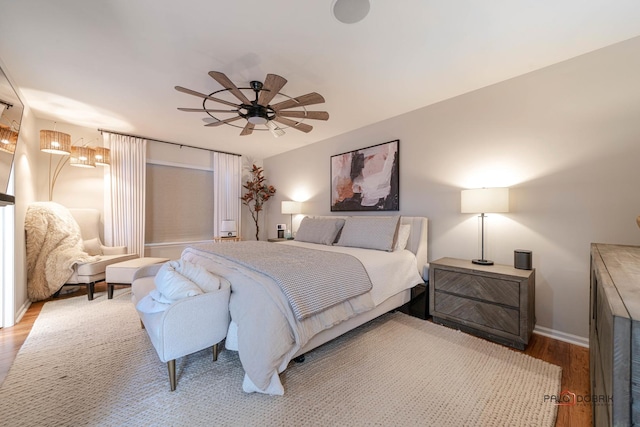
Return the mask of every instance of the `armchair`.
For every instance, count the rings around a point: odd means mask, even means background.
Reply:
[[[138,254],[128,254],[126,246],[111,247],[105,246],[101,243],[100,236],[101,223],[100,222],[100,212],[95,209],[89,209],[71,208],[69,211],[76,221],[79,226],[84,245],[84,250],[90,255],[95,255],[99,256],[99,260],[88,262],[78,262],[73,267],[73,273],[63,286],[84,284],[87,288],[87,295],[89,300],[93,299],[95,284],[105,280],[106,266],[140,257]]]

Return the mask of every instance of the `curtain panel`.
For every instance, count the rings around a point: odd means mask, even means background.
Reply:
[[[220,236],[220,228],[222,220],[232,220],[236,221],[236,227],[237,235],[241,237],[241,205],[242,175],[242,162],[240,156],[214,152],[213,157],[214,201],[214,213],[213,217],[214,225],[214,232],[215,236]]]
[[[103,135],[105,146],[111,149],[111,162],[108,187],[109,191],[105,193],[105,224],[109,224],[105,229],[105,239],[110,245],[127,247],[129,253],[136,253],[143,258],[145,247],[145,205],[146,171],[146,150],[147,140],[139,138],[115,134],[105,133]]]

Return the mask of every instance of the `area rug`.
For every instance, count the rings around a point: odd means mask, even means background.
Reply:
[[[544,400],[545,395],[557,395],[560,390],[561,368],[467,334],[399,313],[389,313],[307,354],[305,363],[292,363],[282,376],[285,396],[247,394],[242,391],[243,370],[236,352],[223,350],[215,363],[209,349],[177,360],[177,390],[170,393],[166,365],[160,361],[139,321],[127,290],[123,289],[111,300],[100,297],[92,301],[80,297],[46,303],[0,390],[0,424],[15,426],[119,426],[219,425],[224,426],[356,426],[360,425],[487,426],[554,426],[557,406]]]

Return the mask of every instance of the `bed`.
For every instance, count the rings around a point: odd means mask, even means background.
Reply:
[[[229,280],[232,289],[229,307],[232,320],[226,340],[226,348],[238,351],[245,372],[243,391],[280,395],[285,393],[279,377],[291,360],[344,333],[408,302],[411,288],[421,282],[427,263],[427,219],[423,217],[380,217],[376,216],[332,217],[304,217],[295,240],[276,243],[259,242],[217,243],[187,247],[182,254],[182,259],[202,266],[209,271]]]

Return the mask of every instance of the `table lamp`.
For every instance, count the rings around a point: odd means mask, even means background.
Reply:
[[[473,264],[486,265],[494,265],[493,261],[485,259],[485,253],[484,238],[485,230],[484,221],[487,213],[500,213],[509,211],[509,195],[508,188],[482,188],[478,189],[462,190],[461,195],[461,213],[479,213],[481,220],[481,258],[472,260]]]
[[[302,203],[295,201],[282,201],[281,208],[281,214],[290,214],[291,216],[290,223],[292,236],[293,238],[292,220],[294,214],[301,214],[301,209]]]

